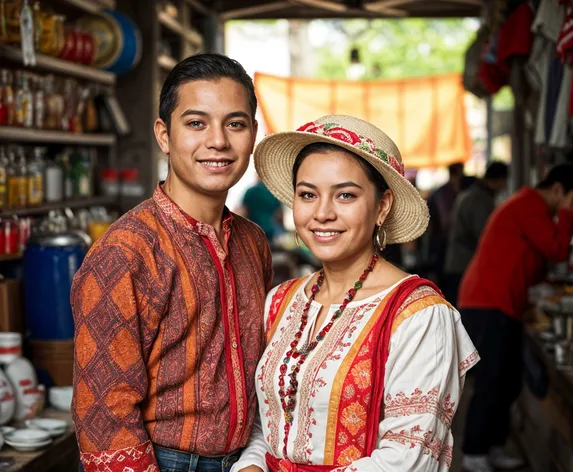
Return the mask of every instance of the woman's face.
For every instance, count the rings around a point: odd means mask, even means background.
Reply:
[[[371,182],[360,164],[352,157],[343,151],[329,151],[331,152],[310,154],[301,164],[297,175],[293,210],[295,227],[300,237],[318,259],[324,262],[337,262],[358,257],[365,251],[372,252],[372,238],[374,227],[383,223],[390,210],[393,199],[391,191],[387,191],[381,199],[377,198],[375,185]]]

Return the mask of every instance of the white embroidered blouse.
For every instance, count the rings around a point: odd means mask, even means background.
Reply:
[[[353,395],[368,395],[370,380],[360,370],[369,367],[368,352],[359,352],[365,360],[351,365],[356,383],[341,386],[337,372],[349,370],[348,359],[356,354],[352,349],[367,333],[370,321],[378,307],[401,281],[392,287],[366,299],[351,302],[325,338],[307,358],[298,375],[299,384],[293,421],[288,438],[287,457],[292,463],[342,466],[339,470],[367,472],[390,472],[395,471],[442,472],[448,470],[451,462],[453,440],[450,428],[463,388],[466,371],[480,359],[462,324],[459,313],[429,287],[421,287],[411,294],[393,325],[385,374],[384,417],[379,423],[377,447],[369,457],[362,457],[359,450],[360,432],[365,425],[366,413],[358,402],[352,402]],[[260,415],[255,422],[250,442],[230,472],[234,472],[253,464],[268,472],[265,457],[267,451],[279,459],[283,458],[284,418],[278,393],[279,367],[299,326],[304,305],[308,299],[303,289],[312,277],[308,277],[296,291],[278,324],[257,368],[256,383]],[[309,310],[309,320],[300,342],[309,338],[322,305],[314,301]],[[275,287],[267,296],[265,312],[268,318],[271,301],[279,287]],[[349,400],[345,409],[333,410],[342,400]],[[332,305],[325,321],[325,325],[339,305]]]

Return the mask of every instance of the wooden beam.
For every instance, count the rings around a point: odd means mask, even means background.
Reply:
[[[348,7],[343,4],[326,0],[291,0],[291,4],[292,3],[308,6],[323,10],[342,13],[348,11]]]
[[[197,0],[185,0],[187,4],[199,12],[205,15],[215,15],[216,11],[205,6],[201,1]]]
[[[220,15],[221,19],[225,21],[235,19],[255,16],[262,13],[266,13],[280,10],[291,6],[291,3],[288,1],[277,1],[256,6],[241,8],[233,10],[228,11]]]
[[[365,4],[364,7],[367,10],[373,12],[383,12],[393,7],[407,5],[415,2],[417,0],[381,0],[376,2]]]

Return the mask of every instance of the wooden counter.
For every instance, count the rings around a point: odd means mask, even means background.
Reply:
[[[23,452],[17,451],[9,445],[5,444],[0,451],[0,460],[7,458],[13,459],[14,463],[7,467],[0,466],[0,472],[76,472],[78,468],[79,454],[77,446],[75,434],[72,427],[71,417],[68,412],[62,412],[50,409],[46,409],[41,416],[42,417],[61,419],[68,422],[69,427],[65,434],[55,438],[53,442],[48,446],[40,450],[29,452]]]
[[[526,330],[526,340],[539,362],[539,368],[544,371],[547,376],[549,384],[547,394],[542,398],[535,396],[530,390],[526,384],[515,406],[513,413],[513,428],[533,471],[538,472],[573,472],[573,371],[571,367],[565,368],[557,367],[552,354],[548,352],[543,343],[535,332]]]

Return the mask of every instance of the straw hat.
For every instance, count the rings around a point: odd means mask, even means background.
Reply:
[[[292,171],[295,160],[300,151],[307,145],[320,142],[334,144],[350,151],[366,160],[380,172],[394,194],[394,202],[389,214],[383,225],[386,231],[388,243],[402,243],[416,239],[423,234],[428,225],[429,215],[427,205],[418,192],[404,176],[404,168],[399,150],[395,144],[384,132],[367,122],[350,116],[340,115],[328,115],[306,124],[295,131],[278,133],[265,137],[257,147],[254,154],[255,166],[260,178],[270,191],[283,203],[292,208],[294,195],[292,183]]]

